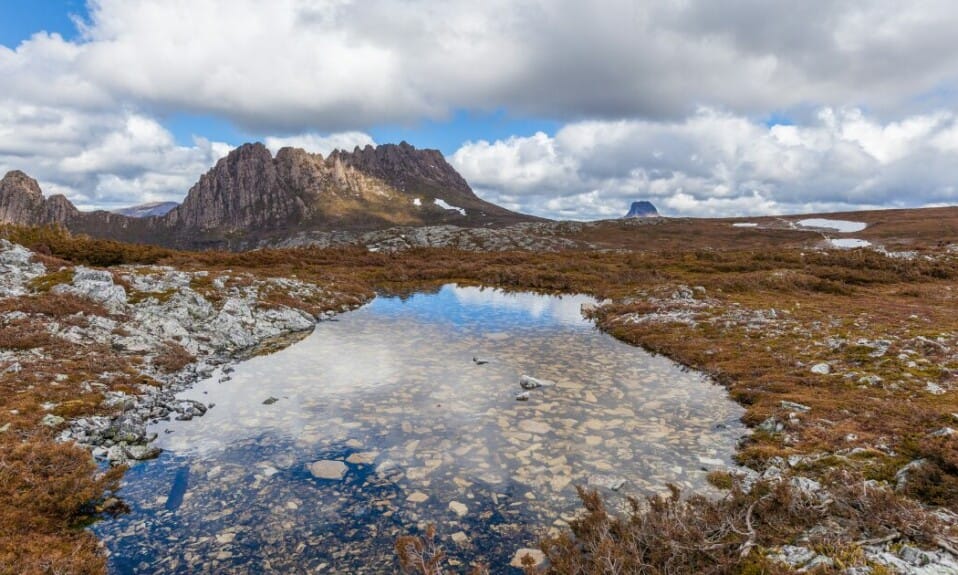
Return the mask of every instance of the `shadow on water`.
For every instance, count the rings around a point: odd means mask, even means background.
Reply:
[[[579,296],[562,298],[447,286],[435,293],[376,298],[370,305],[319,325],[307,339],[284,350],[240,363],[229,377],[219,372],[182,395],[216,405],[204,417],[185,422],[159,422],[154,428],[165,451],[159,459],[137,465],[127,474],[121,494],[131,507],[130,514],[93,526],[110,551],[110,568],[115,573],[307,573],[394,573],[393,543],[397,537],[435,523],[447,553],[464,561],[482,558],[497,566],[506,565],[517,548],[533,546],[544,529],[561,529],[578,509],[575,485],[599,487],[613,506],[625,507],[626,496],[657,493],[670,481],[686,489],[704,489],[707,470],[731,466],[730,455],[743,431],[738,407],[699,374],[611,339],[581,317],[579,307],[591,299]],[[528,401],[516,401],[520,373],[547,381],[545,387],[531,390]],[[310,470],[317,461],[343,470],[342,479],[321,479]]]
[[[182,504],[184,495],[188,487],[189,479],[189,467],[185,466],[178,469],[174,476],[173,482],[165,503],[165,509],[169,511],[174,511]]]

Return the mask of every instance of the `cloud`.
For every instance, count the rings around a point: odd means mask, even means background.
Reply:
[[[651,199],[663,213],[674,215],[719,216],[809,212],[958,202],[958,115],[948,112],[911,116],[901,121],[882,123],[858,109],[821,108],[814,120],[806,126],[767,125],[739,116],[704,108],[682,121],[588,121],[567,124],[552,137],[542,133],[492,142],[467,142],[452,156],[451,162],[485,198],[525,212],[558,218],[591,219],[622,216],[632,200]]]
[[[58,36],[37,35],[13,51],[0,49],[0,68],[15,92],[41,99],[65,98],[87,106],[123,101],[151,114],[175,111],[222,116],[256,133],[359,130],[378,124],[445,118],[455,110],[509,110],[513,113],[565,119],[640,117],[678,119],[705,105],[752,117],[778,110],[857,106],[899,116],[929,103],[939,107],[953,105],[958,81],[958,34],[958,6],[946,0],[920,0],[903,5],[892,0],[835,2],[820,0],[798,3],[751,0],[663,2],[606,1],[600,7],[576,1],[364,0],[274,0],[90,0],[89,17],[79,41],[69,43]],[[57,90],[47,91],[51,77],[57,82]]]
[[[199,177],[233,148],[231,144],[195,137],[191,146],[178,145],[171,134],[156,119],[132,111],[84,112],[66,108],[42,107],[6,101],[0,103],[0,174],[13,169],[23,170],[39,180],[46,194],[63,193],[82,209],[113,208],[154,201],[180,201]],[[369,135],[358,131],[325,135],[307,134],[290,137],[266,137],[265,142],[274,153],[284,146],[301,147],[311,152],[327,154],[335,148],[346,149],[375,143]]]
[[[216,116],[276,148],[288,144],[320,152],[371,143],[370,128],[448,118],[458,111],[505,111],[512,117],[546,118],[566,123],[557,134],[521,135],[497,142],[471,142],[456,154],[457,165],[477,188],[507,206],[563,217],[615,217],[636,194],[656,199],[662,209],[685,214],[719,214],[952,201],[958,133],[953,116],[958,92],[958,5],[946,0],[874,0],[775,2],[759,0],[607,1],[598,6],[571,0],[442,0],[88,0],[88,16],[75,40],[39,32],[15,48],[0,46],[0,169],[20,168],[39,176],[49,190],[64,191],[81,205],[103,205],[178,198],[229,146],[204,140],[178,144],[160,121],[169,115]],[[766,127],[761,120],[782,113],[799,125]]]
[[[350,151],[357,147],[364,147],[368,145],[377,145],[371,136],[362,132],[352,131],[325,135],[309,133],[285,137],[266,137],[264,143],[274,154],[284,147],[291,147],[303,149],[310,153],[327,155],[336,149]]]
[[[23,170],[37,178],[46,194],[63,193],[82,208],[103,207],[110,208],[150,201],[169,200],[179,201],[197,178],[230,149],[229,145],[197,138],[191,146],[177,146],[171,134],[154,119],[130,111],[86,112],[68,108],[30,105],[0,100],[0,173],[15,169]]]

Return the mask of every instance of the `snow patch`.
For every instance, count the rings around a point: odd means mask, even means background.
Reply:
[[[459,212],[462,216],[466,216],[466,210],[459,207],[453,206],[449,204],[443,200],[435,197],[434,202],[435,204],[440,207],[447,210],[455,210]]]
[[[797,222],[799,226],[807,228],[814,228],[834,230],[840,233],[850,233],[862,231],[867,227],[866,223],[853,221],[818,218],[800,220]]]
[[[419,207],[422,205],[421,199],[419,198],[413,198],[412,202],[414,206]]]
[[[839,239],[829,239],[827,240],[830,246],[841,249],[846,249],[863,248],[871,246],[871,242],[866,240],[851,238],[841,238]]]
[[[748,222],[741,222],[739,223],[733,223],[732,225],[733,227],[746,228],[751,228],[758,227],[758,223]]]

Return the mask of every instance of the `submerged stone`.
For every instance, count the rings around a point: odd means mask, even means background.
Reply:
[[[555,386],[555,382],[543,379],[539,379],[526,375],[521,375],[519,381],[521,387],[528,390],[535,389],[542,387],[551,387]]]
[[[600,487],[614,491],[617,491],[625,485],[626,479],[622,477],[598,474],[594,474],[589,477],[588,481],[588,485],[592,487]]]
[[[418,491],[409,495],[406,500],[412,503],[421,503],[426,501],[430,497],[426,494]]]
[[[522,561],[528,556],[531,560],[531,567],[540,567],[545,561],[545,556],[542,550],[530,548],[521,548],[515,552],[514,556],[510,562],[510,566],[518,568],[522,568],[527,565]]]
[[[367,465],[374,463],[380,452],[358,452],[350,455],[346,460],[349,463]]]
[[[315,477],[321,479],[338,481],[343,479],[349,469],[342,461],[330,460],[321,460],[311,463],[309,466],[310,473]]]
[[[468,514],[468,507],[464,504],[457,501],[451,501],[447,507],[458,516],[462,517]]]

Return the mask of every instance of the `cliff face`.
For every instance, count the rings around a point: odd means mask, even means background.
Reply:
[[[22,172],[18,171],[10,171],[0,181],[0,223],[15,223],[25,225],[38,225],[44,223],[44,198],[37,182]]]
[[[226,233],[244,230],[274,229],[293,222],[304,213],[305,207],[290,191],[281,186],[272,155],[264,146],[256,144],[241,146],[222,159],[190,189],[183,203],[163,217],[168,226],[181,229],[201,231],[219,230]]]
[[[378,178],[398,190],[411,192],[418,188],[427,187],[444,190],[450,195],[462,198],[473,198],[474,195],[466,182],[445,160],[441,153],[436,150],[418,150],[403,141],[398,145],[367,146],[362,149],[357,148],[351,153],[334,151],[331,157],[357,169],[362,172]]]
[[[79,212],[63,195],[44,199],[37,182],[21,172],[10,172],[0,183],[0,222],[24,225],[55,224],[95,236],[184,247],[229,247],[237,241],[279,238],[302,230],[375,229],[400,225],[426,225],[450,223],[468,227],[501,225],[536,219],[515,213],[477,198],[462,177],[434,150],[418,150],[404,142],[398,145],[369,146],[349,152],[334,151],[328,158],[293,148],[280,149],[275,158],[263,144],[244,144],[223,158],[190,189],[183,203],[163,215],[136,218],[109,212]]]

